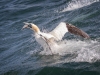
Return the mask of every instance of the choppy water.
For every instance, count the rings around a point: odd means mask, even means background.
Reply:
[[[0,0],[0,75],[100,75],[100,1],[98,0]],[[41,27],[41,30],[50,31],[60,23],[62,21],[71,23],[74,25],[80,28],[86,32],[90,35],[91,39],[87,40],[85,40],[81,38],[68,33],[65,35],[64,39],[60,44],[61,48],[62,49],[58,51],[58,53],[54,55],[50,55],[50,51],[45,51],[41,49],[37,42],[35,40],[34,36],[34,32],[28,29],[24,30],[20,29],[24,26],[23,22],[30,22],[34,23],[39,26],[40,29]]]

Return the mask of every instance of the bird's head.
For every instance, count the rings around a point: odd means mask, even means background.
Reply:
[[[34,30],[35,33],[39,33],[40,32],[40,28],[39,30],[38,26],[34,25],[36,24],[24,22],[25,25],[24,25],[22,29],[26,28],[30,28],[30,29]]]

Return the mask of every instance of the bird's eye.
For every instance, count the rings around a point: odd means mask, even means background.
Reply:
[[[33,25],[29,24],[28,27],[32,28],[32,26]]]

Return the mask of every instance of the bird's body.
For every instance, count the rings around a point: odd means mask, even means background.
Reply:
[[[22,28],[29,28],[33,30],[34,30],[35,34],[35,38],[38,43],[45,49],[47,48],[51,50],[51,53],[53,48],[54,50],[54,47],[58,46],[56,42],[59,41],[61,41],[65,34],[65,33],[69,32],[75,34],[75,35],[79,35],[85,38],[89,38],[89,35],[80,29],[70,24],[63,22],[61,22],[55,29],[48,33],[41,32],[40,30],[35,24],[31,23],[25,23],[24,27]]]
[[[48,46],[47,43],[50,45],[50,44],[54,42],[53,40],[53,36],[50,34],[45,33],[41,32],[40,33],[36,34],[38,33],[35,33],[35,38],[38,43],[44,48]]]

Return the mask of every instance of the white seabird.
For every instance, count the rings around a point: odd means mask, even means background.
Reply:
[[[24,22],[26,24],[22,27],[24,28],[28,28],[32,29],[35,33],[35,38],[38,43],[44,48],[48,47],[51,51],[52,53],[52,46],[56,45],[54,46],[58,45],[56,43],[57,41],[61,41],[65,34],[65,33],[69,32],[73,34],[78,35],[84,38],[90,38],[89,35],[82,30],[73,25],[69,24],[70,23],[61,22],[55,29],[48,33],[41,32],[38,26],[32,23],[28,23]]]

